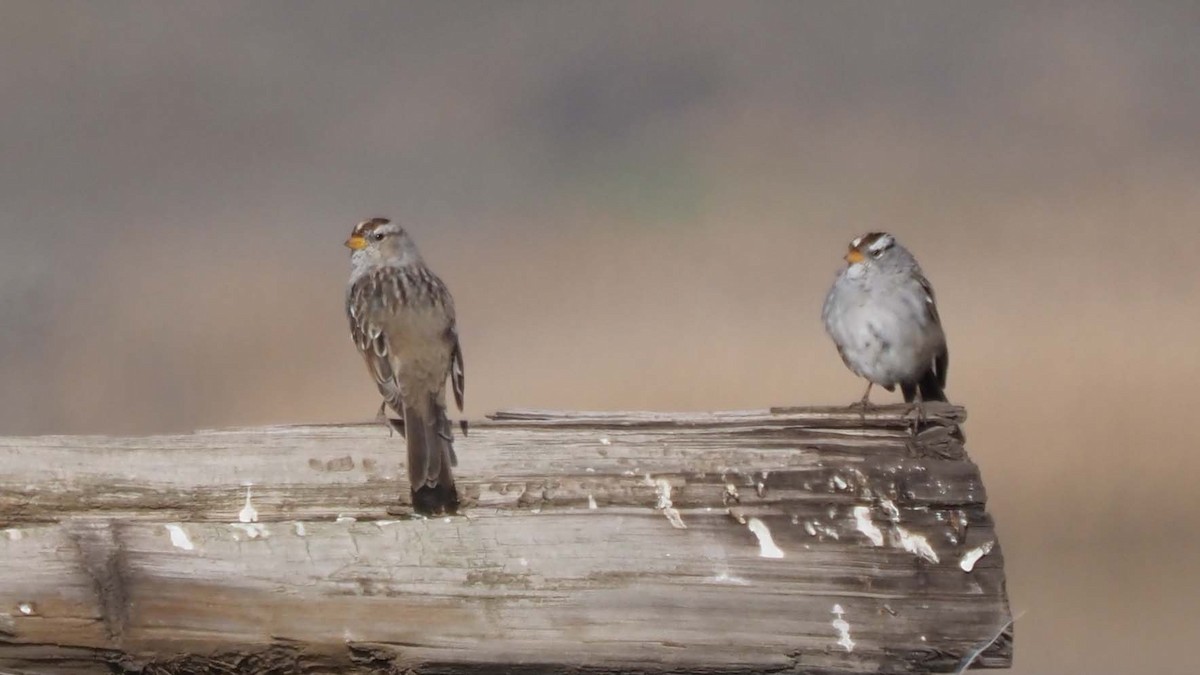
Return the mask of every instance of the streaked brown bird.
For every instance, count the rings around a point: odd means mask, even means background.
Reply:
[[[373,218],[357,224],[344,244],[351,249],[351,272],[346,297],[346,309],[354,342],[383,398],[379,413],[386,415],[387,407],[399,414],[403,424],[393,424],[406,438],[408,474],[414,511],[426,515],[455,512],[459,502],[451,468],[457,464],[445,399],[446,379],[450,380],[458,410],[463,409],[464,381],[463,359],[457,332],[453,298],[443,282],[427,267],[410,235],[399,225],[384,218]]]

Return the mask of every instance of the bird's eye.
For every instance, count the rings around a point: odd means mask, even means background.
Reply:
[[[872,251],[872,256],[877,259],[881,257],[884,253],[884,249],[880,249],[878,250]]]
[[[384,233],[378,232],[372,235],[373,240],[378,242],[383,240],[385,236]]]

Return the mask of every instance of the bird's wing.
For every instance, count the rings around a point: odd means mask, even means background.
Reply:
[[[348,290],[346,308],[353,340],[386,402],[398,413],[403,413],[403,406],[398,385],[390,357],[388,339],[381,323],[372,319],[378,315],[377,306],[383,296],[381,292],[384,286],[390,284],[389,274],[394,274],[394,270],[382,269],[364,274],[352,284]]]
[[[944,390],[946,386],[949,360],[948,348],[943,340],[942,348],[935,357],[934,362],[934,370],[940,387]]]
[[[918,270],[914,274],[924,294],[925,304],[928,319],[941,330],[940,316],[937,309],[934,291],[932,286],[928,279]],[[934,371],[940,387],[944,389],[946,385],[949,359],[948,348],[944,336],[943,337],[941,346],[934,358]]]
[[[465,381],[465,375],[462,351],[460,343],[455,333],[453,340],[451,374],[451,382],[455,400],[458,409],[462,412],[464,405]]]
[[[919,271],[914,271],[914,276],[923,291],[927,316],[934,324],[940,326],[940,317],[936,305],[936,300],[934,291],[932,286],[928,279]]]
[[[436,306],[441,306],[445,313],[449,323],[444,337],[451,347],[450,377],[454,398],[458,409],[462,411],[464,406],[465,376],[462,351],[456,327],[456,313],[453,297],[442,280],[424,267],[420,276],[421,281],[425,286],[425,296]]]

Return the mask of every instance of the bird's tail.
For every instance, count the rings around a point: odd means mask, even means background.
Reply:
[[[915,384],[901,383],[901,388],[906,403],[913,403],[919,391],[921,402],[941,401],[947,401],[944,391],[942,381],[934,369],[929,369]]]
[[[938,401],[947,401],[943,387],[943,382],[934,369],[928,370],[918,383],[918,387],[921,398],[923,402]]]
[[[404,413],[409,475],[413,507],[416,512],[426,515],[455,512],[459,502],[451,469],[457,464],[453,446],[451,425],[446,413],[444,405],[432,395],[427,406],[404,406]]]

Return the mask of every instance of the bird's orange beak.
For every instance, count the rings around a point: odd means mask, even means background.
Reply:
[[[865,256],[856,248],[851,247],[844,258],[849,264],[855,264],[863,261]]]
[[[345,246],[353,250],[359,250],[364,248],[367,246],[367,242],[365,238],[359,235],[353,235],[344,242]]]

